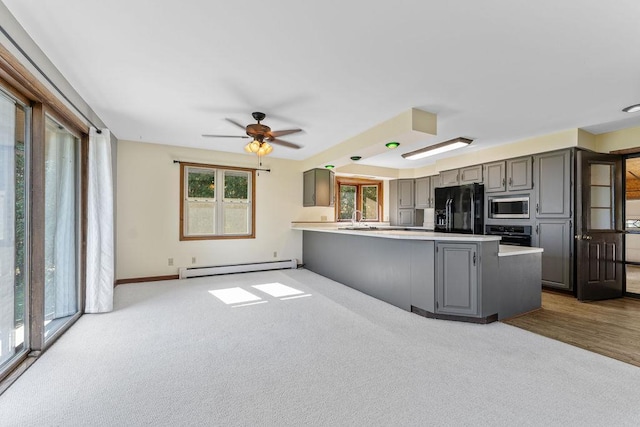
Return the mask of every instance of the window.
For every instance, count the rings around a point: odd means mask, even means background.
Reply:
[[[380,181],[374,181],[358,179],[352,179],[341,177],[337,177],[337,189],[338,193],[336,211],[336,216],[339,221],[350,221],[353,217],[354,211],[359,211],[362,215],[358,215],[357,219],[362,218],[362,221],[371,221],[376,222],[381,220],[382,204],[382,186]]]
[[[255,174],[253,170],[200,164],[181,163],[181,191],[180,240],[191,240],[237,238],[255,238],[254,227],[255,210],[254,197],[254,188]]]

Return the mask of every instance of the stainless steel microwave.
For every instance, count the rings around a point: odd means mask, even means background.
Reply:
[[[530,217],[529,208],[529,196],[515,196],[513,197],[505,196],[499,197],[488,197],[488,217],[491,218],[507,219],[511,218],[518,219]]]

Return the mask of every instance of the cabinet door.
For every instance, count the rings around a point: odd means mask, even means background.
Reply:
[[[478,165],[474,166],[466,167],[460,169],[460,184],[482,183],[483,179],[483,169],[482,165]]]
[[[415,180],[415,207],[420,209],[429,207],[430,199],[430,177],[423,177]]]
[[[303,206],[315,206],[315,170],[309,170],[304,172],[303,177]]]
[[[536,221],[534,233],[534,245],[544,249],[542,256],[542,284],[550,287],[567,290],[572,290],[573,286],[571,266],[572,266],[572,246],[573,242],[572,225],[571,220],[565,219],[544,219]]]
[[[334,186],[334,174],[332,171],[325,169],[311,169],[303,173],[303,206],[334,206],[335,195]]]
[[[412,208],[405,209],[398,209],[398,217],[397,226],[413,226],[415,221],[415,210]]]
[[[442,187],[453,186],[460,184],[459,175],[459,169],[444,171],[440,173],[440,183]]]
[[[527,190],[532,188],[533,179],[532,174],[532,157],[524,157],[522,158],[507,160],[506,164],[507,172],[507,189],[516,191],[521,190]]]
[[[414,180],[404,180],[398,180],[398,209],[409,208],[414,208]]]
[[[478,304],[478,248],[476,244],[456,243],[436,243],[436,313],[475,316],[479,315]]]
[[[506,190],[505,167],[505,162],[503,161],[485,164],[484,167],[484,179],[485,191],[486,193],[493,192],[500,192]]]
[[[429,200],[428,207],[430,208],[434,208],[435,206],[435,191],[436,185],[439,180],[439,176],[431,176],[430,179],[429,196]]]
[[[571,218],[571,184],[572,178],[571,153],[568,149],[563,151],[542,154],[534,156],[534,186],[536,194],[536,209],[535,207],[536,218]]]

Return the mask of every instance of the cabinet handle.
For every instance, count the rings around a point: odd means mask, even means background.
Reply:
[[[512,178],[509,178],[509,186],[512,186],[512,182],[513,182]]]
[[[475,267],[476,263],[476,254],[474,251],[473,256],[473,264]]]
[[[539,234],[539,225],[536,225],[535,232],[536,230],[536,234]]]
[[[502,181],[502,186],[505,186],[505,178],[503,178]]]
[[[540,204],[536,203],[536,213],[539,213],[539,205]]]

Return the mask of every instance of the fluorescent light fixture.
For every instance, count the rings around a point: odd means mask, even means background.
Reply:
[[[422,148],[418,150],[403,154],[402,155],[403,158],[411,160],[415,160],[449,151],[452,150],[468,146],[473,140],[465,138],[459,137],[454,139],[450,140],[430,146]]]
[[[623,112],[632,113],[640,111],[640,104],[635,104],[622,109]]]

